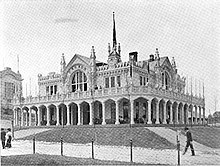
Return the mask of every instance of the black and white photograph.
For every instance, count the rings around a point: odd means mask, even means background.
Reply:
[[[80,0],[0,0],[0,65],[1,151],[1,165],[137,165],[220,165],[220,159],[220,0],[214,0]]]

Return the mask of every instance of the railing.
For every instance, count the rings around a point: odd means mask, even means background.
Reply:
[[[116,96],[127,95],[129,91],[130,95],[143,95],[141,94],[147,95],[168,99],[182,101],[191,103],[191,96],[186,94],[177,93],[173,91],[161,89],[156,89],[149,86],[140,86],[136,87],[132,86],[133,87],[121,87],[109,88],[99,89],[95,90],[93,96],[94,98],[105,97],[112,97]],[[25,99],[22,103],[23,104],[45,103],[48,102],[56,102],[74,100],[87,99],[91,99],[92,97],[91,91],[76,91],[78,92],[74,92],[65,94],[61,94],[57,93],[56,95],[39,96],[35,97],[30,96],[26,98]],[[192,99],[192,103],[197,104],[201,104],[201,106],[204,102],[205,101],[201,98],[200,98],[193,96]],[[18,105],[19,104],[19,100],[14,100],[14,105]]]

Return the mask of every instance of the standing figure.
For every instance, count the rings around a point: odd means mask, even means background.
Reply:
[[[6,134],[6,140],[7,142],[5,147],[11,148],[12,147],[11,144],[12,136],[11,129],[10,128],[6,129],[8,130]]]
[[[192,142],[193,140],[192,141],[192,137],[191,133],[187,127],[184,128],[186,129],[184,129],[186,133],[187,140],[186,143],[187,141],[185,149],[183,153],[183,156],[185,154],[189,146],[190,146],[192,154],[192,156],[195,156],[195,153]]]
[[[6,133],[4,129],[2,127],[1,130],[1,138],[2,144],[2,148],[5,149],[5,139]]]

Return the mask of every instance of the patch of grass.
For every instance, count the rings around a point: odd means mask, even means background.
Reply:
[[[42,166],[46,166],[51,165],[51,166],[64,165],[145,165],[147,164],[135,163],[126,162],[114,161],[110,161],[93,159],[83,158],[79,158],[63,156],[52,155],[38,154],[29,154],[31,155],[27,155],[7,156],[1,156],[1,165],[6,165],[4,166],[13,165],[34,165],[38,166],[38,165]]]
[[[202,144],[212,148],[220,148],[220,128],[212,127],[207,127],[209,126],[204,127],[200,126],[194,126],[193,128],[189,127],[190,132],[191,131],[193,139],[194,140]],[[183,133],[184,128],[170,128],[176,131],[177,129],[183,131],[180,133],[185,134],[184,131]]]
[[[92,139],[96,140],[95,141],[94,143],[100,145],[124,146],[130,146],[130,140],[132,137],[133,146],[135,147],[139,147],[159,149],[176,149],[175,145],[171,143],[165,139],[145,128],[141,127],[129,128],[130,127],[116,128],[105,127],[97,128],[83,128],[70,127],[66,128],[55,128],[52,130],[46,131],[36,134],[36,140],[38,141],[55,142],[60,142],[60,138],[63,137],[63,141],[65,142],[72,143],[80,143],[82,144],[91,143]],[[29,140],[33,139],[33,135],[22,138],[20,139],[24,140]]]

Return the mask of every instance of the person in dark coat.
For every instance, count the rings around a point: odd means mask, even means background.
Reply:
[[[1,130],[1,138],[2,144],[2,148],[5,149],[5,139],[6,133],[4,129],[2,127]]]
[[[183,155],[187,152],[188,147],[190,146],[192,154],[192,156],[195,156],[195,153],[192,142],[193,141],[191,132],[189,130],[186,126],[185,128],[186,136],[187,137],[186,146],[184,150]]]
[[[11,144],[12,136],[11,129],[10,128],[6,129],[8,130],[6,134],[6,142],[7,142],[5,147],[11,148],[12,147]]]

